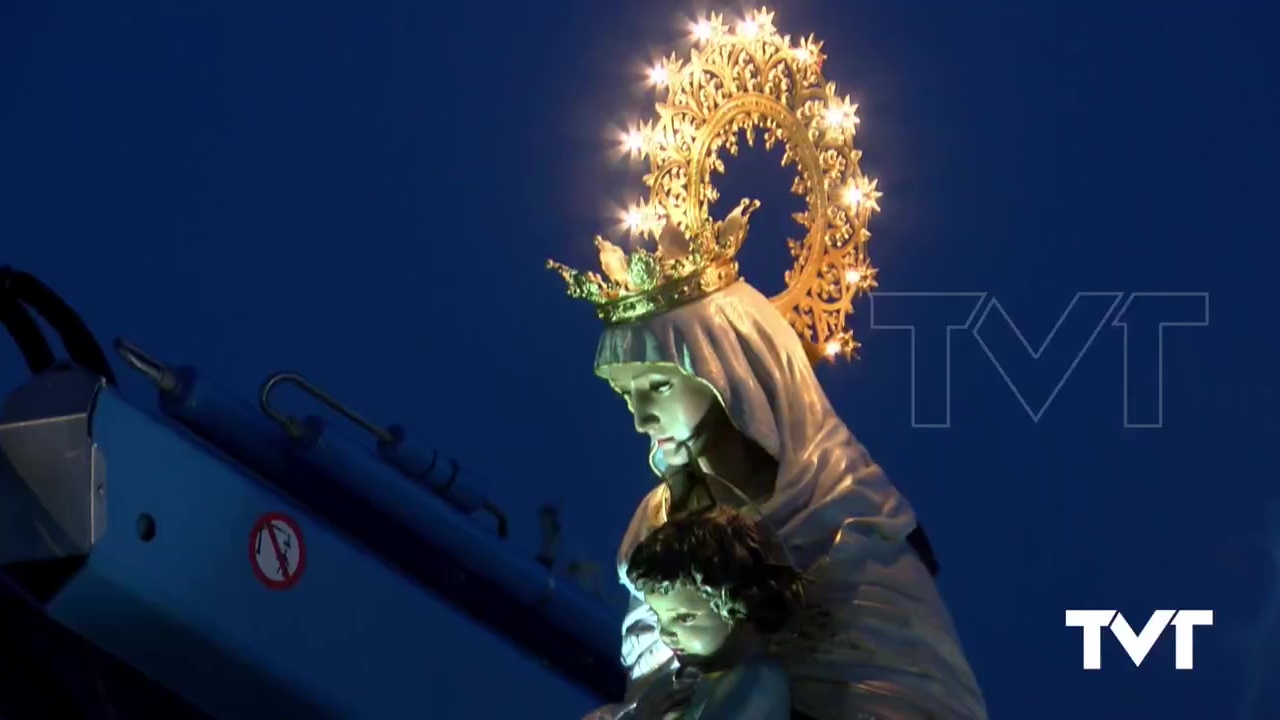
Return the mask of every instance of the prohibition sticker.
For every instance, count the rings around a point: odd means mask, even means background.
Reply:
[[[281,513],[267,513],[255,522],[249,538],[249,560],[256,578],[267,588],[273,590],[284,590],[293,587],[301,577],[306,565],[306,550],[298,522]]]

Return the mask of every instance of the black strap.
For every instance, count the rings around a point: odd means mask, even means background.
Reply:
[[[932,577],[937,577],[940,571],[940,567],[933,549],[923,526],[918,524],[916,528],[907,537],[907,541],[919,557]]]
[[[31,371],[36,374],[46,371],[55,364],[55,357],[45,337],[27,308],[33,310],[49,324],[59,336],[72,362],[79,366],[104,378],[109,384],[116,385],[116,378],[101,347],[77,313],[46,285],[30,274],[0,265],[0,319],[17,345]]]
[[[43,333],[24,305],[16,300],[5,286],[0,286],[0,320],[19,349],[31,373],[38,374],[45,372],[55,364],[56,359]]]

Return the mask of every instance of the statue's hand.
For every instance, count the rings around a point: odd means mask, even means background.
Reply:
[[[627,706],[620,704],[613,704],[602,707],[587,714],[582,720],[616,720]]]
[[[691,700],[696,682],[696,676],[692,674],[668,672],[653,682],[638,698],[628,718],[633,717],[637,720],[665,720],[670,716],[678,717]]]
[[[662,455],[666,465],[670,468],[685,466],[691,463],[693,456],[692,450],[687,442],[682,442],[672,446],[660,446],[659,451]]]

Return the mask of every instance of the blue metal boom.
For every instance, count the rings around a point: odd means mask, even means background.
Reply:
[[[190,366],[168,368],[126,342],[116,343],[119,354],[159,388],[160,415],[145,412],[121,396],[107,372],[74,364],[46,368],[5,398],[0,422],[0,571],[31,594],[47,617],[191,703],[208,716],[221,718],[286,717],[377,718],[432,715],[431,699],[422,692],[421,670],[442,652],[437,637],[440,616],[426,609],[441,598],[602,700],[620,698],[625,683],[617,659],[617,617],[604,604],[503,541],[506,520],[451,460],[412,444],[401,427],[381,428],[365,421],[294,373],[277,374],[263,386],[257,407],[224,390]],[[294,418],[271,405],[272,389],[291,382],[372,435],[366,444],[334,431],[316,415]]]

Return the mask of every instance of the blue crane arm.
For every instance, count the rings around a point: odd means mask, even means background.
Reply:
[[[476,649],[444,645],[459,613],[486,629],[474,642],[504,644],[598,699],[620,698],[625,680],[617,661],[617,617],[606,605],[502,539],[505,518],[454,462],[411,443],[401,427],[378,428],[345,411],[375,436],[370,444],[334,430],[318,416],[286,417],[270,407],[268,390],[283,379],[316,390],[294,373],[272,376],[255,406],[187,366],[170,369],[123,342],[117,348],[131,366],[149,375],[159,390],[159,414],[126,400],[104,373],[77,363],[47,367],[4,399],[0,421],[0,571],[24,583],[51,619],[216,717],[318,717],[373,718],[429,714],[440,693],[457,689],[432,686],[430,675],[450,676],[450,662]],[[340,412],[342,408],[317,390],[316,397]]]

